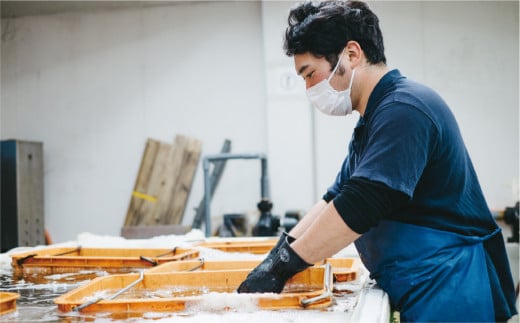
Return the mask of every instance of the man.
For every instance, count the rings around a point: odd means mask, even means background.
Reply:
[[[238,292],[281,292],[287,280],[298,272],[334,254],[353,242],[370,274],[389,295],[392,307],[400,312],[402,321],[503,321],[516,314],[514,289],[502,235],[488,208],[455,120],[448,106],[434,91],[401,75],[399,71],[387,69],[382,36],[377,17],[364,2],[328,2],[303,3],[290,11],[284,47],[288,56],[293,56],[297,73],[305,79],[308,98],[315,107],[326,114],[342,116],[358,110],[360,117],[349,146],[348,154],[334,183],[322,198],[289,234],[284,235],[262,263],[254,269],[240,286]]]

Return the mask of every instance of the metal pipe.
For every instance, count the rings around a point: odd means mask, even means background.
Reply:
[[[261,195],[262,199],[269,199],[270,195],[269,188],[269,182],[267,164],[267,159],[265,158],[261,158]]]
[[[204,200],[205,210],[204,209],[205,217],[205,236],[210,238],[211,234],[211,230],[210,207],[210,202],[212,198],[211,193],[210,186],[209,167],[210,163],[210,159],[206,158],[205,157],[203,161],[204,179],[204,196],[205,202]]]
[[[203,267],[205,262],[204,258],[199,258],[200,263],[194,267],[188,270],[190,272],[191,272]]]
[[[305,307],[309,305],[329,298],[333,296],[332,293],[331,283],[332,277],[331,270],[331,266],[330,264],[326,264],[325,266],[324,281],[325,288],[325,292],[315,297],[301,300],[301,304]]]
[[[103,300],[112,300],[114,299],[134,286],[143,280],[144,276],[144,271],[140,271],[140,273],[139,278],[120,290],[114,294],[108,297],[99,297],[73,308],[72,311],[78,312],[85,308],[89,306],[97,303]]]

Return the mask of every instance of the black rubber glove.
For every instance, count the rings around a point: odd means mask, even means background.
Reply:
[[[289,244],[295,241],[296,239],[285,232],[283,232],[280,238],[275,246],[274,246],[266,257],[249,275],[253,274],[256,271],[261,270],[265,270],[272,264],[273,258],[278,251],[281,245],[287,240]]]
[[[282,237],[277,245],[272,251],[273,253],[269,260],[267,258],[248,275],[245,281],[241,283],[237,290],[238,293],[267,293],[272,292],[277,293],[281,293],[287,280],[299,272],[313,265],[305,262],[289,245],[289,237]]]
[[[284,242],[285,242],[286,238],[289,243],[289,244],[295,241],[296,239],[285,232],[283,232],[279,239],[277,243],[270,251],[264,260],[256,267],[250,272],[248,276],[252,275],[259,271],[266,271],[271,265],[274,257],[278,251],[280,247]]]

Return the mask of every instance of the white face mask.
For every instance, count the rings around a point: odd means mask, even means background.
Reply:
[[[335,90],[330,84],[330,80],[335,73],[341,61],[343,54],[342,52],[337,63],[330,76],[317,84],[307,89],[306,94],[311,103],[320,111],[328,115],[341,116],[347,115],[352,113],[352,103],[350,95],[352,85],[355,73],[355,68],[353,71],[348,89],[341,91]]]

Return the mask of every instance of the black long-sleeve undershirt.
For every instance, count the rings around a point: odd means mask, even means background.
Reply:
[[[334,197],[328,193],[323,196],[323,199],[328,202],[332,201],[336,209],[345,222],[351,229],[357,233],[362,234],[378,224],[380,220],[386,218],[395,211],[404,205],[409,199],[408,195],[390,188],[384,184],[359,177],[353,177],[347,181],[338,195]]]

